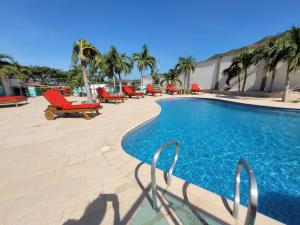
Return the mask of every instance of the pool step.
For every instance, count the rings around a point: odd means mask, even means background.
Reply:
[[[255,222],[257,213],[258,193],[256,180],[255,176],[248,163],[245,159],[240,159],[237,164],[235,180],[235,194],[234,198],[233,211],[227,202],[229,201],[221,197],[223,204],[223,208],[225,207],[227,211],[227,216],[230,215],[231,219],[235,221],[235,223],[240,224],[251,225],[258,224]],[[152,201],[152,206],[153,210],[159,210],[157,201],[158,195],[156,176],[156,167],[157,161],[161,152],[172,145],[175,145],[175,149],[176,153],[174,157],[173,161],[167,174],[167,178],[166,183],[169,189],[171,182],[172,173],[177,161],[179,153],[179,145],[177,141],[173,140],[166,143],[160,146],[155,153],[153,157],[151,168],[151,179]],[[243,207],[241,211],[242,206],[240,206],[240,179],[241,171],[244,166],[248,175],[249,182],[248,201],[248,208]],[[193,207],[190,208],[197,208],[187,200],[187,195],[185,192],[183,202]],[[161,205],[164,205],[162,197],[161,199]],[[224,200],[228,204],[226,205],[224,204]],[[184,218],[188,218],[188,216],[184,216]],[[186,181],[185,184],[189,184]],[[225,222],[221,220],[221,223]],[[175,213],[176,215],[179,213]],[[212,224],[216,224],[215,222]]]

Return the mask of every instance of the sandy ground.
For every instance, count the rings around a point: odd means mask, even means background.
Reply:
[[[146,120],[151,118],[160,112],[160,107],[154,102],[161,98],[173,97],[165,95],[161,97],[147,97],[143,99],[128,99],[125,103],[116,105],[104,102],[100,115],[88,121],[79,116],[75,116],[48,121],[44,118],[43,111],[48,104],[43,97],[29,98],[29,104],[18,107],[0,107],[0,141],[0,225],[66,224],[87,224],[91,225],[104,224],[125,224],[130,223],[140,205],[148,196],[146,188],[150,183],[150,171],[149,166],[141,164],[123,151],[120,144],[122,136],[131,129]],[[219,197],[198,187],[191,185],[188,190],[189,200],[209,214],[217,218],[224,223],[232,224],[236,222],[227,211]],[[243,97],[218,96],[206,94],[200,97],[215,98],[222,98],[230,101],[289,108],[300,108],[300,103],[291,103],[283,104],[277,99],[258,99]],[[182,198],[182,186],[185,182],[176,178],[170,191]],[[263,216],[259,215],[256,224],[271,224],[276,222]],[[170,212],[165,212],[169,224],[181,224],[180,220],[175,223]],[[157,184],[163,187],[163,180],[160,176]],[[81,101],[85,99],[73,97],[69,99]],[[240,214],[245,215],[244,208]]]

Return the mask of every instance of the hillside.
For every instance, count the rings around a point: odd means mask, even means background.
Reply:
[[[210,59],[214,59],[225,56],[233,55],[241,52],[245,50],[258,48],[259,47],[266,47],[271,40],[274,39],[281,38],[285,36],[286,36],[288,31],[287,31],[274,35],[267,36],[256,42],[240,48],[230,50],[230,51],[224,53],[216,54],[209,58],[208,60]]]

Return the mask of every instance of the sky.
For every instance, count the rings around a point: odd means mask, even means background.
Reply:
[[[143,44],[147,44],[152,55],[159,59],[159,72],[165,72],[175,65],[179,56],[192,56],[198,61],[204,60],[215,54],[220,53],[255,42],[266,36],[285,31],[293,25],[300,26],[300,0],[217,0],[213,1],[205,0],[150,0],[146,1],[140,0],[47,0],[0,0],[0,53],[10,54],[20,63],[24,65],[34,65],[55,67],[66,70],[70,68],[72,46],[74,41],[83,38],[95,45],[101,53],[106,53],[112,45],[116,46],[119,52],[130,55],[141,50]],[[139,78],[139,72],[135,70],[127,78]]]

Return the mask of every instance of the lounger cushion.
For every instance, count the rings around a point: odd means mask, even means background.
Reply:
[[[130,87],[126,85],[122,87],[123,90],[126,94],[131,95],[144,95],[144,93],[142,92],[133,92],[130,88]]]
[[[53,89],[48,91],[47,91],[43,94],[46,99],[53,105],[63,108],[63,107],[67,107],[71,106],[71,103],[66,100],[62,94],[61,94],[57,91]]]
[[[153,86],[149,84],[147,86],[147,91],[151,93],[162,93],[162,90],[154,90]]]
[[[92,109],[100,107],[100,104],[98,103],[88,104],[84,104],[72,105],[72,103],[67,101],[62,94],[55,90],[49,90],[44,93],[44,97],[53,105],[65,110],[78,109]]]
[[[22,101],[26,101],[27,97],[23,96],[1,96],[0,98],[0,102],[3,101],[15,101],[17,102]]]
[[[193,83],[192,86],[192,90],[195,91],[200,91],[200,89],[197,83]]]
[[[174,91],[174,87],[171,85],[167,85],[166,88],[168,91]]]
[[[120,95],[112,96],[107,92],[105,92],[107,91],[103,88],[100,87],[96,89],[98,94],[103,98],[106,99],[121,99],[126,97],[124,95]]]

